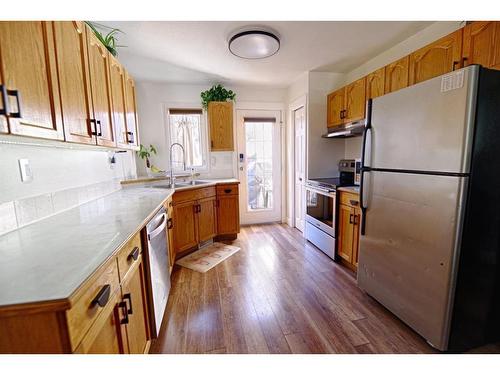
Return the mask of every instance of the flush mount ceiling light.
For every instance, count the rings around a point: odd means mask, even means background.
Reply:
[[[258,29],[251,29],[238,32],[229,39],[229,51],[236,56],[246,59],[260,59],[272,56],[277,53],[280,47],[280,39],[274,32]]]

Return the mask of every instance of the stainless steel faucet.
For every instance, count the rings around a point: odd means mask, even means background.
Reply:
[[[177,146],[181,147],[182,151],[183,159],[183,169],[185,172],[186,168],[185,151],[183,145],[179,143],[172,143],[172,146],[171,144],[169,152],[170,162],[170,184],[173,185],[174,185],[173,163],[173,158],[172,153],[173,147],[177,145]]]

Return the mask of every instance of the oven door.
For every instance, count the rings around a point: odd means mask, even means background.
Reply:
[[[336,196],[335,192],[328,192],[306,186],[306,221],[333,237],[335,237],[335,213],[336,201],[335,203]]]

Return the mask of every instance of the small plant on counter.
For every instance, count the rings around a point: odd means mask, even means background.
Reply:
[[[224,88],[221,84],[213,85],[209,90],[204,91],[200,94],[202,101],[202,105],[204,109],[208,109],[208,103],[213,101],[217,101],[224,102],[228,100],[233,101],[235,100],[236,94],[232,90],[228,90]]]
[[[93,32],[99,40],[108,50],[113,56],[117,57],[117,49],[115,48],[122,47],[126,47],[124,46],[116,44],[117,40],[115,34],[118,33],[123,33],[121,30],[92,22],[86,21],[85,23],[91,28]],[[110,29],[110,32],[105,35],[103,35],[95,26],[102,28]]]
[[[150,158],[153,154],[157,155],[157,151],[154,146],[150,144],[148,148],[141,144],[140,143],[140,148],[137,152],[137,155],[146,162],[146,166],[148,169],[151,168]]]

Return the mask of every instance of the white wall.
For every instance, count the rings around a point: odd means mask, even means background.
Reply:
[[[344,140],[331,138],[328,139],[320,137],[326,132],[327,116],[327,103],[326,98],[327,94],[340,85],[344,79],[344,75],[338,73],[310,72],[309,75],[307,137],[307,156],[308,154],[307,166],[308,178],[332,177],[339,175],[338,166],[338,161],[344,156],[345,150]]]
[[[137,90],[138,112],[140,132],[140,142],[145,145],[154,144],[158,149],[158,155],[152,157],[152,163],[164,170],[169,170],[169,161],[165,121],[165,105],[197,105],[201,106],[200,92],[207,90],[210,86],[204,85],[176,84],[137,82]],[[286,103],[286,89],[281,89],[261,87],[235,86],[226,85],[226,88],[233,90],[236,94],[235,112],[242,105],[246,106],[254,104],[258,108],[259,103],[277,103],[282,106]],[[236,157],[236,152],[210,152],[209,163],[209,173],[203,173],[203,177],[218,178],[235,177]],[[144,162],[138,158],[137,163],[139,175],[146,175]]]

